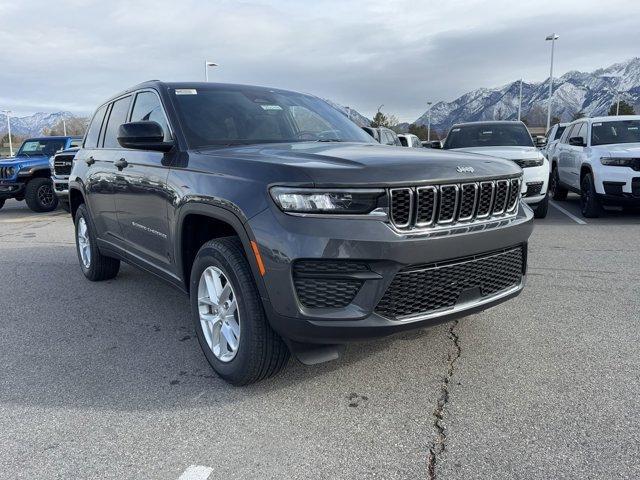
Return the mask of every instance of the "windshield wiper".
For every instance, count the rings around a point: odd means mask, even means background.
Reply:
[[[338,139],[318,139],[317,142],[344,142],[344,140]]]

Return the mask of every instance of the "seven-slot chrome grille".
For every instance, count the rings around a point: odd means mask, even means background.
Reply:
[[[445,226],[458,223],[482,221],[516,213],[521,192],[521,178],[510,178],[486,181],[414,187],[391,188],[389,192],[390,204],[390,219],[394,226],[400,229],[419,229],[438,226]]]

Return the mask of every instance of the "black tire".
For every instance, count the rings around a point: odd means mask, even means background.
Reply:
[[[76,246],[79,263],[83,273],[88,280],[93,281],[101,281],[114,278],[118,273],[120,266],[120,261],[116,259],[102,255],[98,249],[97,244],[94,227],[87,209],[85,205],[81,204],[77,210],[75,218],[75,234]],[[84,220],[87,230],[89,241],[90,260],[88,265],[85,264],[82,258],[80,250],[78,230],[81,220]]]
[[[546,217],[548,212],[549,204],[549,195],[547,192],[547,194],[544,198],[534,209],[534,218],[541,219]]]
[[[554,165],[553,169],[550,175],[549,185],[548,190],[548,196],[552,196],[553,200],[562,201],[566,199],[568,194],[568,190],[562,187],[560,184],[559,176],[557,166]]]
[[[4,199],[0,199],[0,209],[2,209],[5,203],[5,199],[3,198]]]
[[[55,210],[58,205],[58,199],[55,193],[51,179],[38,177],[32,179],[26,184],[25,191],[25,200],[29,208],[35,212],[49,212]]]
[[[596,192],[592,174],[590,173],[586,173],[581,182],[581,190],[580,203],[583,216],[589,218],[595,218],[599,217],[603,214],[603,210],[600,201]]]
[[[217,374],[229,383],[236,385],[246,385],[274,375],[284,367],[290,355],[286,345],[269,324],[247,259],[241,243],[237,237],[224,237],[206,242],[198,252],[193,265],[190,280],[191,313],[198,339],[203,352],[209,363]],[[218,268],[230,282],[234,292],[237,304],[237,317],[241,332],[236,353],[230,361],[224,362],[217,358],[207,343],[200,320],[198,304],[198,290],[201,277],[204,271],[211,266]]]

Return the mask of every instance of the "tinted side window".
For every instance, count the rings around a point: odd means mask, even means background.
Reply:
[[[116,101],[113,104],[106,128],[104,140],[104,148],[120,148],[117,138],[118,129],[120,125],[126,122],[127,113],[128,113],[131,96],[127,96]]]
[[[85,140],[84,145],[85,148],[95,148],[97,144],[100,133],[100,131],[103,121],[107,107],[106,105],[99,108],[96,113],[88,129]]]
[[[568,144],[571,137],[574,136],[573,133],[577,126],[578,128],[579,126],[579,124],[575,124],[577,125],[571,125],[567,127],[567,132],[562,142]]]
[[[136,97],[131,118],[131,121],[155,121],[162,127],[164,134],[164,141],[171,141],[168,125],[168,123],[159,99],[155,93],[148,91],[139,93]]]

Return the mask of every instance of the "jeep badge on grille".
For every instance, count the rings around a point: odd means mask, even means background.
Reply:
[[[458,173],[474,173],[474,168],[470,166],[457,166],[456,170],[457,170]]]

